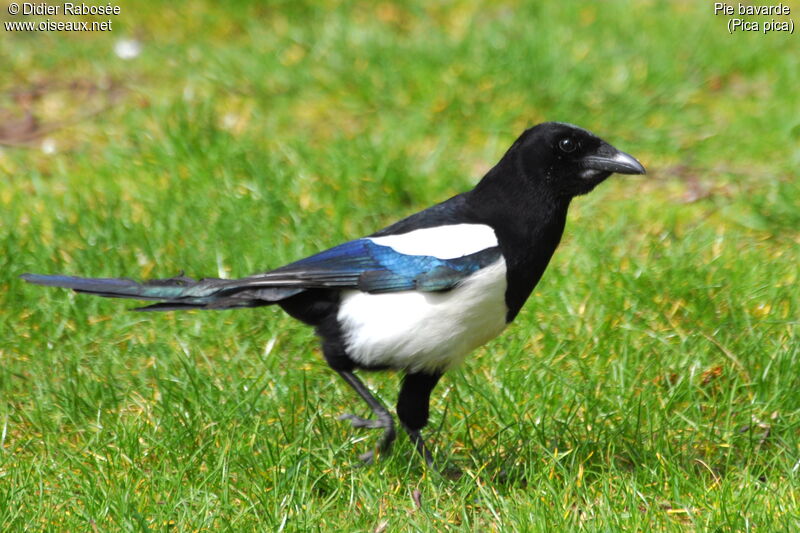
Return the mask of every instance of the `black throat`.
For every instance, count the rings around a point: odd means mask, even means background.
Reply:
[[[506,262],[507,274],[506,304],[508,309],[506,320],[512,322],[542,276],[562,236],[571,197],[556,194],[546,176],[528,176],[512,148],[495,167],[491,169],[476,187],[465,195],[469,209],[478,221],[489,225],[495,230],[501,250]]]

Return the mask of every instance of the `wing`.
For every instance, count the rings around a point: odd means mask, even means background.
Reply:
[[[351,241],[269,272],[243,279],[251,289],[260,287],[356,289],[366,292],[377,293],[409,290],[432,291],[448,290],[476,271],[496,261],[500,256],[500,249],[496,245],[459,257],[444,259],[429,255],[417,255],[399,252],[391,246],[378,243],[380,239],[361,239]]]

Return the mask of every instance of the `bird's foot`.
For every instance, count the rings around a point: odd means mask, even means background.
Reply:
[[[417,451],[424,458],[427,467],[437,472],[447,479],[452,480],[458,480],[463,474],[459,469],[452,465],[448,465],[440,458],[439,460],[434,456],[425,442],[419,430],[414,430],[404,425],[404,428]]]
[[[359,459],[365,464],[371,464],[374,460],[377,454],[388,452],[392,444],[396,437],[394,422],[390,415],[384,416],[379,416],[378,419],[367,419],[351,414],[344,414],[339,416],[339,420],[349,420],[352,426],[356,428],[379,429],[385,429],[375,448],[359,456]]]
[[[434,457],[424,441],[419,430],[413,430],[404,425],[404,428],[409,436],[416,449],[424,459],[428,467],[434,467]]]
[[[353,414],[346,413],[339,416],[337,420],[349,420],[352,426],[356,428],[364,428],[371,429],[384,428],[393,424],[390,420],[388,425],[386,421],[379,419],[377,420],[373,419],[363,418]]]

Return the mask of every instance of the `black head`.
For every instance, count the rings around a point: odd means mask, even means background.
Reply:
[[[527,179],[539,181],[558,196],[571,197],[587,193],[613,173],[630,174],[645,174],[645,168],[633,157],[615,148],[590,132],[570,124],[555,122],[546,122],[530,128],[523,133],[509,152],[516,151],[516,156]]]

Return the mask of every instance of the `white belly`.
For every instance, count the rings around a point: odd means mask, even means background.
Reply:
[[[445,292],[421,292],[409,291],[381,294],[371,294],[358,291],[343,291],[338,318],[344,334],[349,356],[355,361],[367,365],[386,365],[411,371],[426,370],[445,370],[460,362],[474,349],[500,334],[506,325],[507,308],[505,303],[506,277],[506,262],[502,259],[478,271],[456,288]]]

